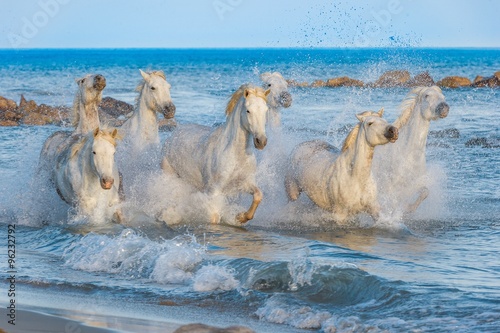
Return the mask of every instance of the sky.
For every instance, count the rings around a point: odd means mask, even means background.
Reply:
[[[38,48],[165,48],[330,47],[500,47],[500,35],[497,22],[500,11],[500,0],[368,0],[348,1],[326,0],[96,0],[33,0],[11,1],[3,0],[0,15],[0,49]]]

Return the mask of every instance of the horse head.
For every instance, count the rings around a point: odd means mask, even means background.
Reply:
[[[78,86],[79,92],[77,95],[78,101],[84,105],[90,104],[92,103],[99,104],[102,98],[102,92],[106,85],[106,80],[104,76],[99,74],[89,74],[84,77],[75,80]]]
[[[241,119],[242,123],[242,127],[252,135],[255,148],[261,150],[267,145],[267,137],[265,128],[266,124],[266,115],[268,110],[267,101],[267,97],[270,93],[269,89],[265,91],[261,88],[257,87],[246,86],[239,89],[245,89],[241,92],[244,99],[244,106],[241,111],[242,113]]]
[[[382,107],[378,112],[368,111],[356,115],[357,119],[362,123],[360,125],[364,130],[366,142],[372,146],[372,147],[385,144],[389,142],[395,142],[398,138],[398,129],[394,126],[390,124],[384,119],[382,117],[384,111]]]
[[[275,72],[271,73],[267,72],[260,75],[261,80],[263,81],[263,85],[264,89],[270,89],[270,93],[268,99],[268,104],[272,107],[276,108],[280,106],[286,108],[290,107],[292,103],[292,97],[288,90],[288,83],[279,72]]]
[[[116,141],[118,138],[118,132],[116,129],[110,130],[101,130],[100,128],[96,128],[93,132],[92,150],[91,161],[94,172],[98,175],[102,189],[108,190],[111,189],[114,183],[114,156],[116,149]]]
[[[171,98],[170,91],[171,85],[166,80],[165,74],[161,71],[154,71],[149,73],[139,70],[144,80],[144,84],[142,87],[142,95],[148,108],[164,115],[166,119],[174,118],[175,114],[176,108]]]
[[[421,90],[419,94],[420,110],[422,117],[427,120],[436,120],[439,118],[444,118],[448,116],[449,110],[449,105],[446,103],[445,98],[440,88],[436,86],[426,87]]]

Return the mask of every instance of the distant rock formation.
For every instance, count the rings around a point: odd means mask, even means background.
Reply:
[[[344,86],[353,87],[351,86],[358,87],[362,87],[364,86],[364,82],[359,80],[353,79],[346,76],[341,76],[343,77],[338,77],[329,79],[327,80],[325,85],[328,87],[340,87]]]
[[[489,87],[491,88],[496,87],[500,87],[500,71],[496,71],[493,76],[484,78],[484,77],[478,75],[474,80],[471,86],[474,87]]]
[[[434,80],[427,71],[426,72],[420,73],[416,75],[412,78],[406,82],[406,86],[411,87],[415,87],[424,86],[429,87],[435,85],[435,81]]]
[[[410,73],[406,70],[395,70],[391,71],[387,71],[382,74],[378,80],[368,86],[380,88],[395,87],[403,86],[411,79]]]
[[[469,78],[458,76],[448,76],[437,82],[436,85],[441,87],[448,88],[453,88],[466,87],[471,85],[471,82]]]

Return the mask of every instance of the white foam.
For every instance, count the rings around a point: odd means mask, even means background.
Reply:
[[[228,269],[229,268],[212,265],[207,265],[199,269],[196,273],[193,280],[193,290],[201,292],[207,292],[219,290],[227,291],[235,289],[239,287],[239,282],[233,277],[233,272]]]

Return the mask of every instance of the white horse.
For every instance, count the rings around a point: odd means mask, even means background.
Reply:
[[[53,177],[57,191],[61,198],[68,203],[76,206],[82,214],[101,220],[108,220],[113,219],[120,223],[122,219],[122,215],[118,205],[120,201],[119,191],[120,179],[117,166],[114,162],[114,156],[116,148],[117,130],[104,130],[97,128],[66,147],[57,157],[56,164],[53,173]]]
[[[162,168],[166,173],[175,174],[201,191],[213,196],[222,194],[226,196],[244,192],[253,194],[253,202],[248,210],[237,215],[236,219],[239,223],[244,223],[252,219],[258,206],[262,199],[262,191],[257,187],[255,179],[256,167],[256,159],[252,149],[252,145],[259,150],[263,149],[267,143],[266,129],[267,97],[270,91],[248,85],[242,85],[232,96],[226,108],[226,123],[214,129],[210,127],[198,125],[186,125],[176,130],[170,138],[166,140],[164,147],[164,157],[162,163]],[[212,223],[217,223],[220,219],[220,215],[216,213],[211,216]]]
[[[378,219],[380,209],[377,198],[377,187],[372,175],[371,166],[375,146],[394,142],[399,137],[397,128],[388,124],[382,117],[383,108],[377,113],[369,111],[355,115],[360,121],[346,137],[341,153],[328,143],[318,140],[305,142],[297,146],[292,153],[289,166],[285,176],[285,185],[287,194],[290,200],[295,201],[303,190],[315,204],[325,210],[333,212],[334,218],[337,222],[342,223],[347,219],[361,212],[368,212],[374,219]]]
[[[98,106],[102,99],[102,92],[106,85],[106,79],[100,74],[93,75],[89,74],[82,78],[74,80],[78,86],[73,103],[72,114],[72,123],[75,128],[75,131],[58,131],[52,134],[45,142],[41,151],[40,158],[40,167],[45,170],[50,172],[55,166],[55,159],[59,153],[74,141],[79,139],[79,135],[85,134],[100,126],[98,111]]]
[[[165,74],[161,71],[154,71],[150,73],[146,73],[140,70],[141,75],[143,79],[136,89],[139,93],[132,116],[122,125],[123,135],[127,137],[129,141],[133,143],[134,147],[141,148],[150,144],[159,144],[160,141],[158,131],[157,117],[156,113],[162,113],[167,120],[174,117],[176,108],[171,99],[170,90],[171,86],[166,80]]]
[[[260,75],[261,80],[263,81],[263,85],[264,89],[270,89],[270,93],[268,97],[268,107],[269,105],[268,120],[269,124],[273,127],[277,127],[281,125],[281,121],[280,108],[282,107],[287,108],[291,106],[292,102],[292,97],[288,90],[288,83],[279,72],[267,72]]]
[[[440,88],[436,86],[430,87],[418,87],[411,90],[401,104],[402,113],[393,125],[399,129],[399,139],[395,144],[378,149],[375,155],[375,165],[374,172],[391,209],[396,210],[400,208],[404,209],[404,213],[410,213],[415,211],[421,203],[425,200],[429,193],[427,181],[426,160],[426,145],[430,122],[447,116],[449,112],[449,105],[445,102],[445,98]]]

